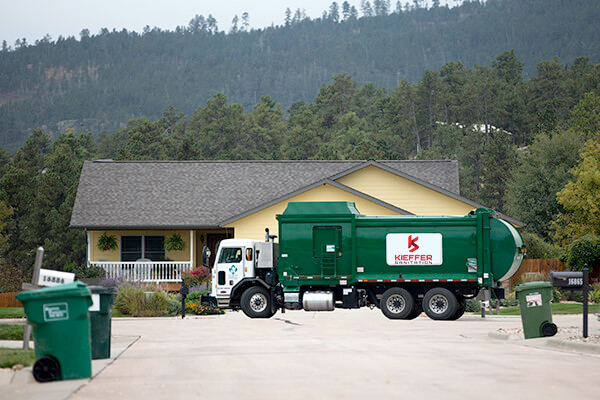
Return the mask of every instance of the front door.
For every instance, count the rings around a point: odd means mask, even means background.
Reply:
[[[226,247],[222,248],[215,265],[216,285],[216,298],[228,298],[230,295],[232,287],[244,277],[244,260],[245,248],[240,246],[236,246],[232,247]]]

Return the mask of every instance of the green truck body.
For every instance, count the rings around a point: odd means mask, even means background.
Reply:
[[[278,309],[304,309],[308,311],[330,311],[337,307],[358,308],[365,306],[379,307],[388,318],[412,319],[424,311],[433,319],[457,319],[464,313],[465,300],[474,297],[483,289],[493,297],[502,298],[501,282],[513,276],[521,264],[525,250],[521,235],[512,225],[500,219],[494,210],[479,208],[464,216],[365,216],[360,214],[352,202],[290,202],[284,212],[277,216],[279,228],[278,260],[269,273],[267,268],[257,268],[254,274],[241,280],[232,290],[232,306],[239,305],[249,316],[270,316]],[[256,315],[250,307],[251,295],[244,297],[242,293],[252,286],[263,286],[268,291],[267,300],[271,300],[271,310],[263,315]]]

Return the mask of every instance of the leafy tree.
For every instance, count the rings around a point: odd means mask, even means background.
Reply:
[[[204,108],[198,108],[191,117],[188,124],[188,132],[194,140],[200,157],[206,159],[240,159],[239,155],[234,151],[241,138],[241,133],[245,118],[243,107],[239,104],[229,104],[226,95],[220,92],[215,94],[212,100],[209,100]]]
[[[36,200],[36,209],[40,211],[37,219],[44,228],[43,238],[43,244],[45,251],[45,263],[59,269],[85,265],[86,247],[86,240],[81,231],[70,229],[69,224],[83,162],[94,155],[96,148],[95,144],[90,134],[77,134],[71,130],[58,137],[53,144],[52,149],[45,162],[45,171],[39,180],[39,193]]]
[[[511,215],[521,220],[527,225],[526,229],[530,232],[535,233],[545,239],[551,238],[551,222],[562,210],[556,199],[556,195],[572,177],[569,171],[577,164],[579,149],[581,145],[581,137],[575,130],[569,129],[562,131],[555,131],[550,134],[538,134],[531,146],[527,150],[521,152],[509,182],[506,196],[507,210]]]
[[[561,191],[557,193],[557,201],[565,210],[557,227],[557,233],[558,237],[576,238],[588,234],[600,235],[600,141],[590,141],[583,151],[580,162],[573,170],[573,180],[567,183]]]

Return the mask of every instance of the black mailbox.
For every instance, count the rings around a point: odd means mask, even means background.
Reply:
[[[189,293],[189,287],[187,286],[182,286],[180,290],[180,294],[183,296],[187,296]]]
[[[552,285],[556,287],[560,287],[570,289],[583,289],[584,284],[583,271],[570,271],[566,272],[551,272],[552,280]]]

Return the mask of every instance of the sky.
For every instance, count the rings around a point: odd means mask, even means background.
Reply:
[[[134,31],[141,33],[145,26],[158,27],[164,30],[173,30],[178,26],[187,26],[190,20],[197,14],[207,17],[210,13],[217,19],[219,30],[228,31],[235,14],[240,18],[244,12],[249,12],[250,28],[261,28],[273,25],[283,25],[285,12],[288,7],[293,11],[303,9],[310,18],[319,18],[334,0],[150,0],[0,0],[0,42],[5,40],[9,46],[14,46],[15,40],[26,38],[29,45],[49,34],[54,42],[59,36],[79,38],[79,33],[85,28],[93,35],[97,34],[101,28]],[[360,12],[360,0],[346,0],[352,5]],[[441,5],[447,4],[451,6],[459,0],[440,0]],[[391,10],[395,8],[396,0],[391,0]],[[401,0],[402,5],[408,2],[412,4],[414,0]],[[336,0],[340,7],[344,0]]]

